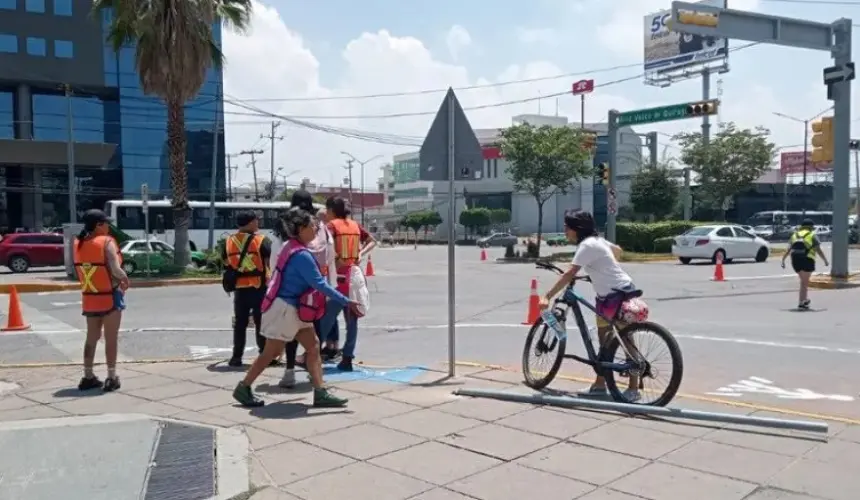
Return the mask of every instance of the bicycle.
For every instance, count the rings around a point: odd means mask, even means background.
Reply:
[[[540,317],[531,327],[526,339],[523,355],[523,371],[526,385],[536,390],[542,390],[555,378],[564,359],[571,359],[592,367],[596,374],[605,378],[607,388],[613,400],[617,402],[658,406],[665,406],[676,396],[683,377],[683,360],[679,345],[670,332],[660,325],[648,321],[624,324],[619,319],[621,308],[617,308],[614,317],[608,318],[600,314],[594,306],[574,290],[577,281],[591,281],[587,276],[576,276],[566,288],[563,294],[554,301],[551,311],[557,320],[559,329],[555,330]],[[633,335],[640,332],[653,333],[667,346],[671,358],[672,374],[668,385],[656,399],[648,403],[642,403],[643,393],[655,392],[644,387],[645,379],[655,379],[660,372],[641,352],[637,346],[642,344],[633,341]],[[583,306],[608,322],[613,334],[597,351],[589,335],[589,329],[586,325],[582,310]],[[566,354],[566,320],[570,309],[572,311],[588,357]],[[619,386],[617,376],[623,376],[638,375],[641,399],[630,400]],[[556,356],[548,372],[534,372],[530,366],[529,355],[534,350],[539,357],[556,351]],[[563,270],[550,263],[538,262],[536,267],[564,274]],[[621,302],[642,296],[641,289],[626,293]],[[622,350],[623,362],[614,362],[619,346]]]

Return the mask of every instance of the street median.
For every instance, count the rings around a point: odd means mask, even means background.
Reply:
[[[860,272],[853,272],[844,277],[834,277],[828,274],[824,274],[814,275],[810,280],[809,287],[811,288],[832,290],[835,289],[851,289],[860,287]]]

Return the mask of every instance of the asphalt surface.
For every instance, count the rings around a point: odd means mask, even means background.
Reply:
[[[860,357],[860,339],[856,334],[856,305],[860,299],[860,290],[812,291],[813,311],[797,313],[796,277],[779,267],[778,257],[763,263],[734,263],[725,266],[726,282],[712,282],[713,266],[666,263],[625,264],[651,307],[651,319],[667,327],[677,338],[683,351],[685,370],[681,392],[698,396],[860,419],[856,363]],[[358,358],[369,364],[399,366],[437,364],[448,356],[446,248],[442,247],[379,249],[372,257],[377,276],[371,278],[372,308],[361,324]],[[556,279],[551,273],[523,264],[497,264],[492,260],[503,253],[503,249],[489,249],[490,261],[480,262],[480,251],[473,248],[456,248],[456,358],[460,361],[519,367],[527,327],[520,325],[525,319],[530,280],[536,277],[542,292]],[[120,349],[123,359],[134,360],[192,357],[221,359],[227,357],[231,344],[230,321],[233,305],[218,285],[129,290]],[[77,292],[22,295],[25,318],[33,324],[33,332],[0,335],[0,364],[80,362],[83,324]],[[568,361],[561,372],[569,376],[590,378],[588,368]],[[577,333],[571,329],[567,351],[582,352]],[[586,297],[594,295],[586,283],[578,286]],[[860,264],[860,252],[852,251],[851,261]]]

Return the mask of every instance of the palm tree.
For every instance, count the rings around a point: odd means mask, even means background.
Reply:
[[[167,110],[167,137],[174,215],[175,237],[175,263],[182,266],[190,262],[188,231],[191,213],[188,200],[186,156],[185,103],[197,96],[206,79],[207,71],[212,67],[221,67],[224,57],[213,36],[213,26],[217,21],[242,32],[249,26],[253,0],[94,0],[93,13],[99,17],[103,11],[110,11],[112,15],[107,40],[117,52],[124,46],[135,45],[135,62],[143,92],[148,95],[155,95],[164,100]]]

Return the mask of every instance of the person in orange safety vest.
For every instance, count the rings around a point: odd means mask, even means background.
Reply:
[[[357,222],[351,218],[344,199],[331,197],[326,203],[329,230],[333,236],[336,257],[335,262],[339,282],[338,289],[345,295],[349,296],[348,281],[340,283],[342,277],[349,277],[351,267],[359,264],[360,260],[376,246],[376,240]],[[340,312],[344,311],[346,331],[346,339],[343,346],[342,358],[337,368],[343,371],[352,371],[357,340],[358,318],[344,309],[328,303],[325,315],[320,321],[318,333],[321,337],[321,345],[328,345],[329,341],[328,335],[332,330]]]
[[[84,375],[78,386],[80,391],[102,388],[106,393],[120,388],[120,380],[116,373],[116,365],[118,353],[118,336],[122,315],[125,305],[124,294],[129,285],[128,277],[122,269],[122,261],[116,241],[110,234],[109,219],[103,211],[95,209],[86,212],[83,217],[84,226],[73,244],[73,258],[74,266],[81,288],[82,315],[86,317],[87,331],[83,357]],[[107,377],[103,383],[94,373],[94,362],[96,347],[104,334]]]
[[[262,354],[266,339],[260,334],[261,308],[266,289],[268,265],[271,254],[271,241],[263,235],[259,234],[259,219],[254,211],[245,211],[237,215],[238,231],[227,238],[222,257],[225,265],[237,271],[237,278],[234,293],[233,352],[228,364],[233,367],[239,367],[243,365],[242,358],[245,350],[247,330],[249,321],[253,315],[256,341],[259,350]],[[242,254],[247,243],[247,250]],[[272,364],[278,364],[277,359]]]

